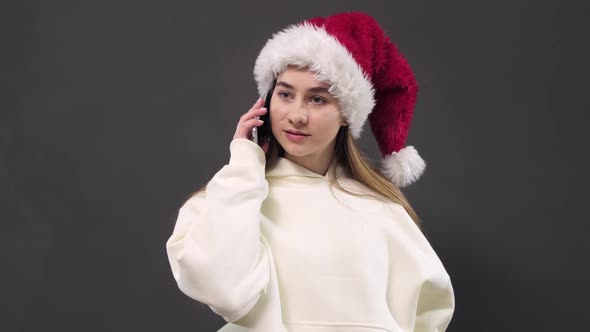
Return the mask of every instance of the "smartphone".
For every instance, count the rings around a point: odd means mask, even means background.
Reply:
[[[272,96],[270,92],[266,98],[266,99],[263,107],[267,109],[267,112],[261,118],[264,122],[261,126],[253,126],[251,134],[251,140],[257,144],[261,144],[266,136],[267,136],[270,129],[270,100]],[[255,117],[260,120],[260,115]]]
[[[251,139],[254,143],[259,144],[258,135],[258,126],[254,126],[252,129],[251,134]],[[257,119],[259,119],[259,116],[254,117]]]

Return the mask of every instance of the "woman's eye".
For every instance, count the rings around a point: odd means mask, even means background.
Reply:
[[[316,96],[312,97],[312,101],[316,104],[324,104],[327,102],[324,100],[325,99]]]
[[[283,98],[287,98],[289,95],[288,93],[284,92],[278,92],[278,95]]]

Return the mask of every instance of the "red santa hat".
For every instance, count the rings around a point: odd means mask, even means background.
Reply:
[[[343,114],[348,122],[351,135],[358,140],[367,117],[382,155],[381,165],[383,174],[399,187],[404,187],[416,181],[423,174],[426,164],[414,147],[405,145],[416,101],[418,89],[416,80],[407,62],[376,21],[369,15],[358,12],[345,12],[326,17],[317,17],[288,27],[276,33],[265,44],[255,62],[254,75],[260,96],[265,98],[277,76],[290,64],[308,68],[316,73],[316,79],[331,84],[330,91],[339,102]]]

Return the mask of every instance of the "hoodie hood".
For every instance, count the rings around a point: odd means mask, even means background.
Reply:
[[[266,172],[266,177],[272,180],[284,179],[293,180],[298,182],[313,183],[325,181],[329,181],[337,174],[344,174],[344,170],[341,165],[334,163],[328,170],[325,175],[316,173],[290,160],[280,156],[274,168]]]

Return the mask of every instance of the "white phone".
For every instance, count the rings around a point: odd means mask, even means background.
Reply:
[[[251,139],[254,143],[258,144],[258,126],[254,126],[252,129],[251,134]],[[256,116],[256,119],[259,119],[259,116]]]

